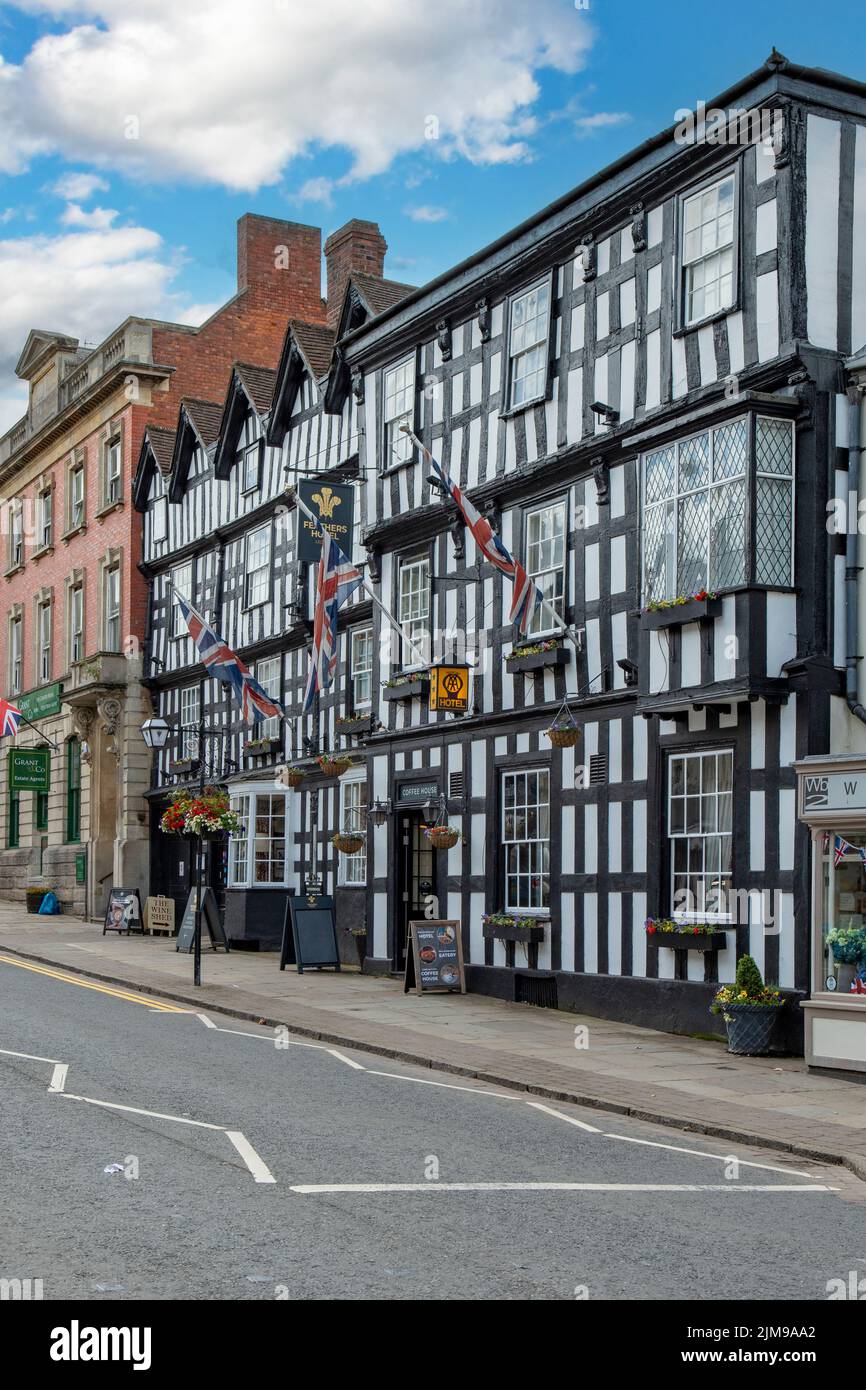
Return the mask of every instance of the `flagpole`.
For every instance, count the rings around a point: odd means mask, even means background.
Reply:
[[[59,745],[42,730],[30,720],[19,710],[20,720],[33,729],[44,741],[48,742],[55,751],[59,751]]]
[[[578,652],[583,652],[583,643],[576,629],[571,625],[565,623],[549,600],[542,593],[540,606],[549,616],[560,634],[569,638],[573,643]],[[432,454],[407,425],[403,424],[399,428],[411,439],[413,443],[431,463],[435,462]]]
[[[429,662],[406,634],[395,618],[378,597],[371,586],[365,574],[361,571],[361,580],[362,586],[401,639],[411,650],[421,666],[428,666]],[[325,530],[319,518],[308,508],[294,488],[289,487],[285,490],[287,498],[294,501],[296,505],[315,525],[321,532]]]

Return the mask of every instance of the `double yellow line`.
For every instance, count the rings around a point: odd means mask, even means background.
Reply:
[[[0,963],[12,965],[62,982],[98,992],[161,1012],[174,1013],[186,1013],[190,1010],[158,999],[154,997],[143,996],[118,987],[94,982],[41,965],[0,954]]]

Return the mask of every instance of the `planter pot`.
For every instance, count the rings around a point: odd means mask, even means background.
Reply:
[[[336,732],[345,737],[358,737],[370,733],[372,728],[372,715],[368,715],[336,722]]]
[[[439,850],[448,850],[458,843],[461,833],[455,828],[448,826],[432,827],[427,838],[433,848]]]
[[[567,727],[563,728],[548,728],[545,732],[550,741],[552,746],[561,748],[577,746],[581,738],[581,730],[576,727]]]
[[[289,769],[286,773],[284,779],[285,785],[292,789],[297,789],[303,781],[306,774],[303,770],[297,769]]]
[[[661,932],[647,933],[647,941],[649,946],[693,950],[705,952],[719,951],[725,949],[727,942],[726,932],[703,933],[697,934],[683,931],[681,932]]]
[[[425,675],[410,679],[397,685],[383,687],[383,698],[387,701],[408,699],[424,695],[429,689],[429,676]]]
[[[733,1003],[725,1006],[723,1013],[727,1029],[729,1054],[761,1057],[769,1052],[772,1033],[780,1008],[746,1003]]]
[[[323,776],[328,777],[342,777],[350,768],[353,764],[349,758],[343,759],[335,759],[326,767],[320,766],[320,770]]]
[[[545,933],[544,925],[531,926],[499,925],[485,923],[482,930],[483,938],[517,942],[528,944],[537,944],[543,942]]]
[[[567,648],[561,647],[546,652],[523,655],[512,655],[506,658],[506,669],[509,673],[532,672],[550,667],[564,666],[570,660],[570,653]]]
[[[338,852],[350,855],[360,852],[364,847],[365,841],[362,835],[337,832],[332,837],[332,843]]]
[[[174,775],[192,774],[198,771],[199,764],[197,759],[183,759],[181,760],[176,760],[169,766],[169,772]]]
[[[849,993],[855,977],[862,967],[860,964],[846,963],[835,963],[834,970],[837,980],[837,991],[841,993]]]
[[[42,889],[37,890],[27,890],[25,894],[26,908],[28,913],[33,914],[38,913],[40,907],[48,890]]]
[[[646,611],[641,614],[641,628],[658,629],[694,622],[712,620],[722,615],[722,599],[718,597],[710,599],[693,599],[681,604],[653,611]]]

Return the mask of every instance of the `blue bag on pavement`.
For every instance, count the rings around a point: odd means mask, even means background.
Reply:
[[[56,895],[50,890],[44,897],[42,902],[38,910],[39,914],[56,915],[61,913],[61,905]]]

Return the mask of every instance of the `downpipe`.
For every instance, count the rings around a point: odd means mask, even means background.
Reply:
[[[854,499],[854,518],[849,518],[846,537],[845,600],[846,630],[846,700],[848,708],[855,717],[866,724],[866,707],[860,702],[858,672],[860,657],[858,653],[859,603],[859,510],[862,443],[862,392],[859,387],[851,386],[849,392],[848,489],[849,507]]]

